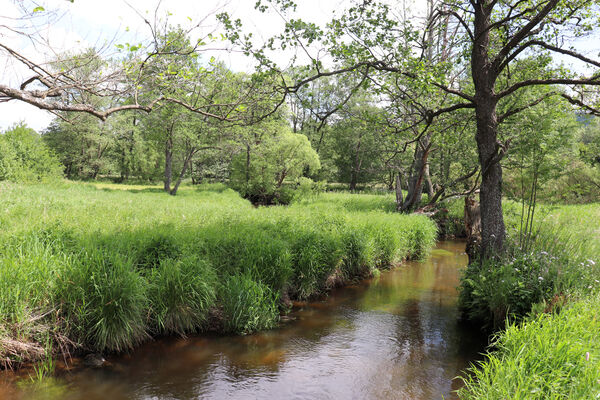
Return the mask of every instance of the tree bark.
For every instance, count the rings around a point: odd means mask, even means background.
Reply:
[[[396,208],[399,212],[401,210],[403,202],[403,194],[402,190],[400,172],[398,172],[398,173],[395,177],[395,182],[396,202]]]
[[[192,158],[196,151],[197,150],[193,149],[186,155],[182,169],[179,175],[174,187],[170,190],[169,194],[174,196],[175,195],[176,195],[178,189],[184,177],[187,170],[191,163]]]
[[[426,186],[426,190],[428,195],[428,199],[431,200],[434,195],[434,191],[435,192],[431,178],[430,171],[429,163],[426,163],[424,173]]]
[[[493,69],[488,53],[490,46],[490,36],[491,14],[492,8],[488,6],[486,1],[478,1],[475,10],[474,26],[475,30],[474,35],[475,39],[472,52],[471,65],[473,80],[475,87],[476,140],[477,144],[479,161],[482,172],[482,180],[480,188],[481,222],[482,239],[481,244],[481,253],[483,257],[489,257],[503,251],[505,236],[505,228],[502,210],[502,170],[499,160],[499,144],[497,138],[498,122],[496,110],[498,100],[494,90],[497,74]]]
[[[165,143],[165,160],[164,183],[164,189],[167,193],[171,192],[172,168],[173,144],[172,135],[170,132]]]
[[[423,184],[425,178],[426,168],[428,164],[427,158],[428,159],[430,148],[430,142],[427,134],[423,139],[426,143],[418,142],[416,146],[408,184],[408,192],[400,210],[403,212],[410,212],[417,208],[421,201],[422,196]]]

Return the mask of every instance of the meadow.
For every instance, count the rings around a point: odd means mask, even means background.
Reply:
[[[426,255],[436,240],[436,225],[425,216],[390,214],[385,197],[373,195],[326,194],[298,201],[287,207],[255,207],[224,185],[204,185],[182,188],[177,196],[168,196],[157,187],[63,182],[52,185],[25,185],[0,183],[0,358],[4,366],[15,366],[24,361],[35,361],[70,352],[118,352],[127,350],[152,337],[162,335],[185,335],[209,330],[224,333],[245,334],[276,326],[281,314],[287,313],[292,299],[306,299],[323,294],[332,287],[372,275],[379,269],[389,268],[406,259],[418,259]]]

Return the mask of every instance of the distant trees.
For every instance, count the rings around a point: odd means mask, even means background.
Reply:
[[[62,176],[62,167],[58,159],[42,140],[40,136],[32,129],[21,123],[0,134],[0,181],[7,180],[18,182],[36,182],[48,180],[57,179]]]
[[[251,128],[245,133],[243,141],[244,145],[233,159],[231,170],[231,186],[245,197],[250,199],[255,203],[265,204],[280,203],[287,203],[291,200],[292,194],[290,190],[284,186],[284,182],[294,182],[305,174],[313,174],[319,170],[320,166],[319,156],[312,147],[306,136],[293,132],[280,121],[270,121]]]

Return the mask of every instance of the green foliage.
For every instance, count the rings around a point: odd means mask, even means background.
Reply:
[[[62,167],[57,159],[34,130],[27,128],[25,124],[19,124],[0,135],[0,181],[5,180],[16,182],[35,182],[52,180],[56,180],[62,176]]]
[[[531,249],[525,253],[515,242],[504,256],[473,263],[465,271],[461,284],[459,303],[468,318],[480,321],[492,328],[502,327],[506,320],[521,320],[533,311],[543,310],[546,303],[551,303],[557,299],[588,292],[598,286],[597,277],[600,272],[598,256],[600,249],[600,243],[595,222],[600,214],[597,204],[587,206],[564,206],[548,210],[541,206],[540,214],[547,214],[544,219],[536,224]],[[518,240],[519,224],[517,208],[518,204],[505,202],[507,224],[514,240]]]
[[[459,392],[460,399],[485,399],[544,400],[561,399],[586,400],[600,397],[600,383],[598,379],[600,371],[600,297],[595,295],[588,299],[576,302],[565,308],[558,314],[543,314],[523,324],[511,324],[499,335],[494,344],[495,351],[470,371],[463,380],[466,384]]]
[[[270,204],[275,203],[286,204],[291,201],[293,194],[283,185],[285,181],[294,181],[301,177],[305,171],[317,171],[320,167],[319,157],[312,148],[306,136],[290,132],[288,128],[279,127],[279,131],[266,133],[256,146],[252,147],[248,144],[245,151],[237,155],[233,160],[230,185],[244,197],[249,199],[254,203]]]
[[[269,287],[259,282],[254,281],[251,277],[245,275],[235,276],[229,277],[225,282],[221,291],[221,295],[225,317],[225,327],[226,331],[242,334],[250,333],[255,331],[273,328],[279,320],[278,297]]]

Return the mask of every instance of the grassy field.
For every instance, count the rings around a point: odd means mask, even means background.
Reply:
[[[154,335],[191,333],[210,329],[222,332],[246,333],[275,326],[289,299],[303,299],[319,295],[335,285],[370,275],[377,269],[387,268],[404,259],[423,257],[435,242],[436,226],[424,216],[389,214],[385,196],[367,195],[327,194],[286,207],[256,208],[223,185],[183,187],[176,197],[165,194],[157,187],[65,183],[52,186],[26,186],[2,183],[0,190],[0,357],[5,365],[49,357],[53,353],[77,350],[94,351],[124,351]]]

